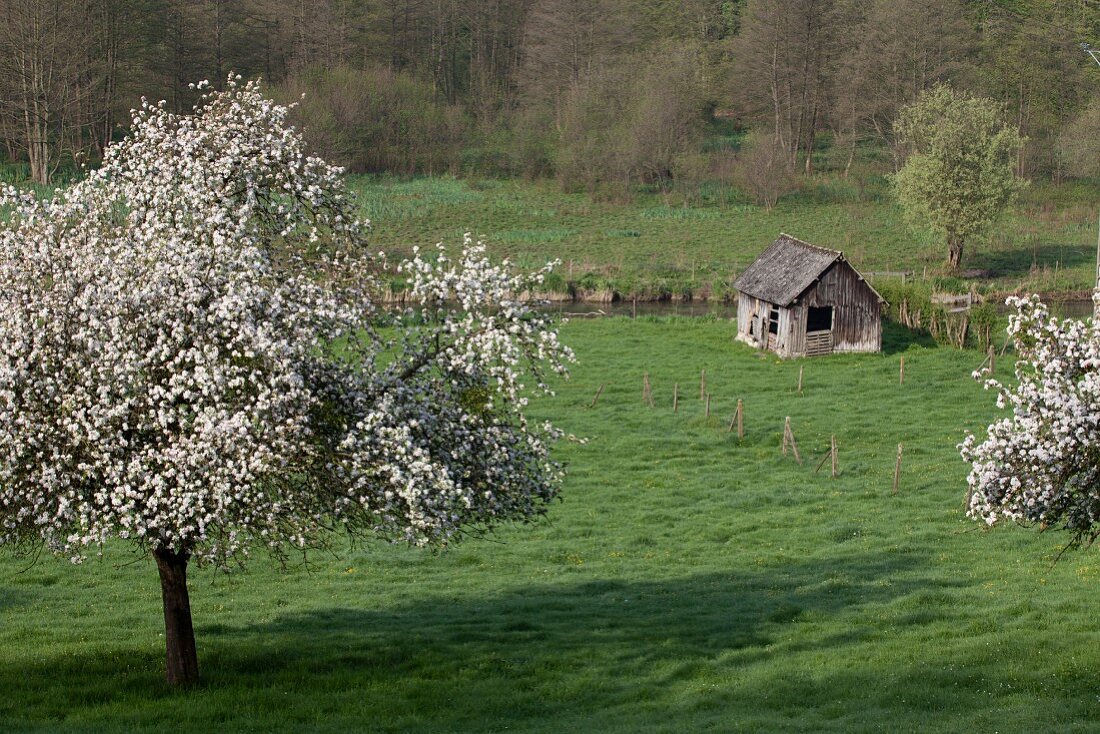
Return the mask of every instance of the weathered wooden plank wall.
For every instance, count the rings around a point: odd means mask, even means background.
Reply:
[[[738,322],[738,339],[754,346],[758,346],[761,338],[761,332],[767,334],[767,322],[769,311],[769,304],[759,299],[740,293],[739,297],[737,314]],[[758,329],[750,335],[750,329],[754,316],[758,318]]]
[[[873,352],[881,350],[881,304],[873,291],[846,262],[837,262],[825,273],[814,287],[810,288],[800,301],[804,307],[834,306],[833,326],[833,352]]]

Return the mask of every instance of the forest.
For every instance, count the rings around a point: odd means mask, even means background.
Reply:
[[[230,73],[261,79],[283,101],[300,101],[295,113],[316,152],[356,173],[428,174],[555,179],[565,189],[623,198],[642,187],[661,190],[707,180],[733,183],[766,205],[793,179],[826,167],[857,180],[895,170],[903,153],[894,142],[892,123],[897,111],[939,82],[997,101],[1025,138],[1016,173],[1029,178],[1088,177],[1100,169],[1100,68],[1085,44],[1100,40],[1100,3],[1090,0],[445,0],[1,0],[0,5],[0,126],[6,177],[44,184],[68,178],[83,164],[95,165],[107,144],[126,135],[131,111],[143,96],[184,112],[198,100],[191,83],[206,79],[220,87]]]

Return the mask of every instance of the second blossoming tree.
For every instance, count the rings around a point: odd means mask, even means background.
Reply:
[[[969,514],[991,525],[1003,521],[1069,530],[1072,545],[1091,543],[1100,533],[1100,322],[1053,318],[1036,296],[1008,300],[1017,310],[1009,319],[1009,335],[1013,338],[1018,357],[1014,384],[988,380],[986,386],[998,391],[998,406],[1010,412],[990,425],[984,441],[970,434],[960,446],[963,458],[971,464]]]

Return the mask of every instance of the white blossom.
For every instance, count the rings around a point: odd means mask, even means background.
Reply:
[[[991,525],[1002,520],[1072,530],[1075,543],[1092,541],[1100,532],[1100,326],[1096,321],[1056,320],[1036,296],[1007,300],[1018,312],[1010,317],[1008,331],[1020,356],[1015,366],[1016,386],[1008,386],[990,378],[985,385],[998,391],[998,406],[1011,412],[989,426],[987,439],[980,442],[971,433],[959,447],[963,458],[970,463],[968,514]]]
[[[556,494],[562,472],[548,449],[560,433],[553,425],[530,425],[523,412],[531,389],[546,388],[543,369],[563,373],[573,354],[559,342],[551,321],[528,297],[546,272],[518,276],[488,260],[483,247],[470,241],[454,261],[442,249],[431,263],[419,256],[401,266],[412,282],[416,311],[390,323],[371,301],[383,261],[364,250],[367,227],[342,183],[342,171],[305,154],[301,137],[286,123],[287,109],[264,98],[257,84],[231,77],[225,92],[207,92],[191,115],[178,116],[149,101],[133,112],[133,131],[83,180],[42,202],[9,186],[0,191],[0,207],[8,214],[0,228],[0,544],[46,546],[78,563],[88,548],[114,537],[130,539],[148,550],[166,549],[225,567],[259,545],[277,554],[323,544],[330,529],[379,534],[420,544],[445,543],[463,529],[482,529],[504,520],[531,520]]]

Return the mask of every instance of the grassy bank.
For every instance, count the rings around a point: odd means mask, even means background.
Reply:
[[[374,226],[373,243],[385,251],[405,255],[413,245],[428,246],[440,241],[457,244],[466,230],[485,237],[493,252],[531,268],[555,257],[564,262],[554,288],[592,298],[616,292],[626,297],[720,299],[731,296],[733,279],[783,230],[819,245],[842,250],[863,272],[905,271],[936,278],[946,254],[936,244],[908,229],[882,178],[862,187],[834,176],[815,178],[770,211],[747,203],[733,188],[713,183],[671,195],[639,193],[628,203],[600,201],[583,194],[565,194],[552,182],[538,182],[428,178],[410,180],[357,178],[352,181]],[[1100,187],[1078,183],[1065,185],[1035,184],[998,225],[989,242],[967,251],[963,268],[985,272],[973,282],[947,277],[942,285],[949,290],[968,290],[971,282],[989,291],[1036,290],[1049,293],[1087,291],[1093,287],[1096,243],[1096,213]]]
[[[962,516],[966,469],[954,447],[967,428],[982,428],[993,415],[993,397],[968,377],[983,355],[922,345],[888,328],[885,354],[780,362],[733,343],[729,321],[614,318],[570,323],[563,332],[582,360],[556,399],[539,402],[536,409],[590,442],[562,446],[561,457],[571,465],[563,499],[537,527],[511,529],[438,555],[378,544],[314,559],[310,569],[284,573],[263,559],[232,579],[197,572],[191,590],[205,683],[195,691],[172,694],[161,681],[163,644],[157,571],[119,547],[79,569],[48,557],[33,567],[0,555],[0,727],[5,731],[503,731],[1086,731],[1100,714],[1095,684],[1100,667],[1093,608],[1100,572],[1094,551],[1052,561],[1066,537],[1011,528],[985,532]],[[840,477],[813,472],[833,433],[840,447]],[[790,415],[804,465],[779,453],[783,418]],[[725,430],[737,398],[744,399],[747,436],[741,444]],[[899,492],[891,491],[897,443],[905,444]],[[699,370],[706,369],[713,416],[704,418]],[[651,378],[656,406],[641,401],[643,373]],[[678,413],[670,409],[676,381],[682,394]],[[898,385],[899,357],[906,358],[906,384]],[[804,367],[804,394],[795,392],[799,367]]]

